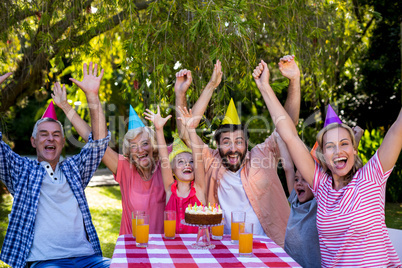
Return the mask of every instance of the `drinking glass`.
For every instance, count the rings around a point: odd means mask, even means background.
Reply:
[[[239,223],[244,223],[245,221],[246,216],[246,212],[242,211],[232,211],[231,214],[231,243],[236,244],[239,242]]]
[[[224,225],[225,221],[224,216],[224,212],[222,209],[222,225],[216,226],[211,227],[212,237],[212,239],[217,240],[222,240],[224,231]]]
[[[145,214],[145,211],[137,210],[136,210],[132,212],[132,234],[135,239],[136,237],[136,215],[141,215]]]
[[[166,210],[168,211],[164,211],[164,238],[167,239],[175,239],[176,229],[176,211],[170,210]]]
[[[239,226],[239,256],[242,257],[250,257],[252,256],[253,242],[253,223],[240,223]]]
[[[147,214],[143,214],[141,215],[136,215],[136,246],[139,247],[146,247],[148,246],[149,234],[149,215]]]

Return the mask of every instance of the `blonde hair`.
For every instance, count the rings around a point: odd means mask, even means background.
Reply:
[[[330,130],[337,128],[342,128],[348,131],[350,137],[352,142],[353,148],[357,151],[358,144],[357,143],[354,135],[354,131],[350,127],[345,124],[332,123],[323,128],[317,135],[316,141],[317,139],[318,147],[316,153],[318,159],[321,165],[327,174],[331,175],[332,177],[332,172],[331,172],[326,164],[323,154],[323,139],[325,134]],[[355,154],[354,157],[354,164],[352,168],[344,178],[344,186],[348,184],[352,179],[354,175],[363,165],[363,163],[361,159],[358,155],[359,154]]]
[[[153,154],[153,158],[155,162],[156,161],[158,157],[158,153],[156,144],[156,138],[155,131],[149,127],[145,126],[146,127],[140,127],[133,129],[129,130],[124,136],[123,141],[123,155],[131,161],[132,163],[132,159],[130,155],[130,140],[132,140],[141,135],[145,133],[147,134],[151,144]]]

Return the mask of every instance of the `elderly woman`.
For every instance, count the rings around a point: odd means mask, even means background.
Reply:
[[[113,173],[116,181],[120,184],[120,188],[122,196],[122,205],[123,209],[120,230],[119,234],[132,234],[132,213],[137,210],[144,211],[148,214],[150,219],[149,228],[149,233],[163,233],[163,215],[166,199],[161,172],[160,162],[158,158],[154,131],[140,123],[133,128],[128,130],[124,137],[123,148],[123,155],[119,154],[108,147],[102,161]],[[89,125],[77,114],[67,101],[66,92],[65,87],[61,88],[60,83],[55,83],[53,98],[57,106],[61,108],[69,119],[81,137],[87,139],[91,129]]]
[[[402,146],[402,109],[395,122],[390,128],[378,150],[370,160],[364,165],[357,155],[357,145],[352,128],[343,124],[333,123],[325,127],[317,136],[318,148],[317,152],[320,163],[315,162],[300,138],[292,121],[278,100],[269,84],[269,71],[266,63],[262,61],[254,70],[253,76],[260,91],[267,105],[276,128],[287,147],[295,164],[302,176],[309,184],[317,201],[317,225],[320,246],[322,267],[398,267],[402,265],[391,242],[385,223],[384,211],[386,183],[400,153]]]

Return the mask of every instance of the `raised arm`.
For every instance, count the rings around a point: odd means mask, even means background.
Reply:
[[[384,172],[390,170],[395,164],[398,158],[402,148],[402,108],[396,120],[386,134],[383,141],[378,150],[378,155]]]
[[[297,65],[294,60],[295,55],[287,55],[280,59],[280,62],[278,63],[281,74],[285,77],[289,79],[288,95],[285,103],[284,108],[291,118],[295,125],[297,125],[299,117],[301,96],[300,95],[300,71]]]
[[[71,122],[78,133],[84,140],[88,141],[89,134],[92,130],[93,139],[96,140],[106,136],[107,131],[105,117],[100,103],[98,94],[100,85],[103,75],[103,68],[99,76],[97,76],[97,63],[92,71],[92,61],[89,65],[89,73],[87,70],[87,66],[84,62],[83,72],[85,76],[81,82],[72,78],[69,79],[84,91],[87,98],[89,108],[90,108],[92,128],[80,117],[67,101],[67,97],[65,89],[60,87],[60,83],[57,87],[55,84],[55,90],[52,96],[57,106],[58,106],[63,110],[67,117]],[[119,155],[109,147],[108,147],[101,161],[115,174],[117,173],[117,167],[119,159]]]
[[[269,72],[267,64],[262,60],[254,70],[253,75],[258,88],[260,91],[269,110],[271,116],[279,134],[285,143],[296,166],[305,180],[312,186],[313,182],[315,165],[312,157],[302,141],[299,137],[293,120],[288,114],[277,98],[270,85],[269,84]]]
[[[52,97],[56,105],[61,109],[62,109],[65,114],[76,130],[81,137],[87,142],[89,135],[92,131],[90,126],[82,119],[67,101],[67,97],[65,85],[61,86],[59,82],[55,82],[53,89]]]
[[[2,84],[12,73],[13,72],[9,72],[5,74],[1,76],[0,77],[0,84]]]
[[[193,111],[194,123],[199,124],[215,89],[218,87],[221,81],[222,77],[221,63],[218,59],[215,65],[210,81],[204,89],[199,98],[195,104],[192,110]],[[184,82],[184,78],[180,78],[183,73],[178,72],[179,76],[176,74],[177,79],[175,84],[176,106],[176,118],[181,117],[178,113],[177,107],[187,107],[186,92],[191,83],[185,84],[181,86]],[[177,120],[178,131],[181,139],[190,147],[191,147],[189,140],[188,134],[184,131],[182,127],[182,123]],[[186,70],[186,75],[191,77],[191,72]]]
[[[189,145],[189,139],[188,134],[185,130],[182,125],[182,122],[177,119],[181,116],[177,108],[178,107],[187,107],[187,104],[186,93],[192,82],[192,76],[191,71],[186,69],[183,69],[176,73],[176,80],[174,88],[175,92],[175,108],[176,122],[179,135],[182,140],[188,145]]]
[[[90,62],[88,71],[86,63],[84,63],[83,68],[83,72],[84,76],[83,81],[79,81],[71,77],[70,80],[83,90],[86,96],[90,112],[92,128],[93,139],[96,140],[105,138],[107,135],[107,130],[105,118],[101,105],[98,92],[100,87],[100,83],[103,76],[104,70],[102,69],[99,76],[97,75],[98,67],[96,63],[93,69],[93,64],[94,63]]]
[[[286,145],[278,133],[275,130],[273,134],[274,136],[280,152],[281,158],[282,167],[283,167],[285,173],[286,181],[289,194],[293,190],[295,181],[295,174],[294,165]]]
[[[194,118],[191,109],[188,111],[186,107],[182,108],[183,107],[178,107],[179,112],[181,116],[178,118],[183,124],[189,134],[190,142],[192,145],[192,152],[194,163],[194,172],[195,177],[194,186],[196,189],[196,195],[199,200],[204,204],[206,204],[206,189],[205,174],[204,165],[202,157],[202,149],[204,145],[202,141],[198,136],[196,132],[196,128],[198,124]]]
[[[86,141],[88,141],[88,137],[92,130],[90,126],[81,118],[68,102],[67,99],[65,85],[61,87],[60,83],[56,82],[53,89],[52,97],[57,106],[64,112],[80,136]],[[108,147],[101,161],[115,174],[117,173],[118,158],[118,154],[109,147]]]
[[[163,128],[166,122],[173,116],[169,115],[165,118],[162,117],[160,113],[160,108],[158,105],[156,114],[147,108],[144,114],[146,119],[151,121],[154,125],[156,133],[156,137],[159,157],[161,162],[161,168],[163,181],[166,194],[166,201],[170,200],[171,192],[171,186],[174,182],[172,170],[169,160],[169,155],[164,135]]]

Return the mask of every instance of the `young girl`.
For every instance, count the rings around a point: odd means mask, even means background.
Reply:
[[[206,204],[206,200],[204,174],[204,168],[202,162],[201,154],[202,145],[197,143],[199,140],[195,131],[195,127],[192,123],[192,112],[188,112],[186,108],[182,109],[178,106],[179,111],[182,116],[178,119],[182,121],[188,132],[193,149],[192,154],[190,149],[176,136],[173,145],[173,150],[169,156],[163,131],[163,127],[171,115],[164,118],[160,116],[160,109],[158,105],[156,114],[147,109],[145,114],[145,118],[153,122],[155,128],[159,154],[161,160],[162,172],[162,176],[166,194],[167,205],[165,210],[172,210],[176,211],[176,233],[197,233],[198,228],[185,225],[181,223],[184,218],[186,208],[190,205],[196,205]]]
[[[317,227],[320,241],[321,263],[323,267],[337,267],[341,266],[354,267],[398,267],[402,266],[389,237],[385,222],[384,210],[386,182],[396,162],[402,147],[402,109],[394,124],[392,125],[375,155],[363,166],[357,154],[357,145],[351,128],[343,124],[334,123],[325,127],[317,136],[318,148],[317,153],[320,164],[316,163],[299,137],[292,121],[278,100],[269,84],[269,71],[265,62],[261,62],[254,70],[253,76],[260,91],[266,103],[277,130],[289,149],[292,158],[301,174],[311,187],[317,201]]]

